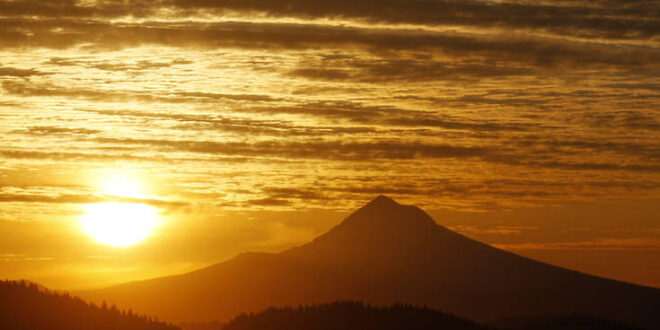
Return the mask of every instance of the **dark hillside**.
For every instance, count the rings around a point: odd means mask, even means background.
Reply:
[[[15,330],[177,330],[177,327],[160,322],[148,317],[137,315],[129,311],[121,311],[114,306],[110,307],[104,304],[100,306],[88,303],[67,294],[61,294],[49,291],[33,283],[26,282],[0,281],[0,329]]]
[[[458,330],[487,330],[487,327],[444,313],[425,308],[419,308],[406,305],[395,305],[388,307],[375,307],[355,302],[340,302],[328,304],[290,308],[272,308],[257,314],[245,314],[236,318],[225,326],[222,330],[334,330],[338,329],[351,330],[420,330],[435,329]]]

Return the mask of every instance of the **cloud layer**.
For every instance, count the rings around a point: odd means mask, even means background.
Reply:
[[[232,172],[237,163],[248,163],[286,191],[310,191],[322,180],[326,190],[346,192],[318,194],[313,200],[339,198],[351,201],[387,186],[405,196],[425,196],[430,190],[420,188],[432,178],[450,183],[442,203],[457,207],[541,203],[557,199],[589,199],[598,196],[654,196],[660,183],[660,146],[657,141],[660,118],[658,7],[655,2],[593,1],[532,2],[524,1],[430,1],[413,3],[396,0],[374,3],[287,1],[54,1],[0,1],[2,26],[0,76],[3,133],[7,141],[0,151],[13,171],[36,163],[55,169],[71,161],[88,162],[91,169],[105,161],[150,163],[157,167],[190,162],[202,172],[220,167]],[[274,194],[251,186],[253,174],[244,171],[245,181],[233,188],[247,206],[261,200],[261,206],[291,206],[311,202],[299,195]],[[510,182],[486,194],[473,188],[485,184],[486,178]],[[363,194],[347,192],[341,185],[357,186],[367,184]],[[546,180],[529,185],[524,178],[542,173]],[[389,173],[416,173],[395,181]],[[214,178],[197,184],[213,191]],[[359,181],[365,169],[374,179],[370,182]],[[177,179],[186,181],[198,175],[188,172]],[[235,201],[199,201],[241,206]],[[524,201],[512,201],[511,196],[524,196]],[[427,171],[409,171],[422,166]]]

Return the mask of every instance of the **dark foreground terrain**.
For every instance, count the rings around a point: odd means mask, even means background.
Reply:
[[[0,329],[5,330],[177,330],[177,327],[126,311],[121,311],[116,306],[109,307],[105,304],[98,306],[66,294],[60,294],[45,289],[33,283],[26,282],[0,281]]]
[[[378,330],[427,330],[431,329],[460,330],[638,330],[639,328],[631,327],[619,322],[580,316],[552,317],[537,319],[528,319],[510,320],[498,326],[483,325],[445,313],[427,308],[399,304],[386,307],[377,307],[355,302],[339,302],[335,303],[293,308],[271,308],[257,314],[244,314],[232,320],[223,327],[208,328],[222,330]]]
[[[258,313],[242,314],[224,324],[214,323],[176,326],[157,321],[151,318],[120,310],[116,306],[109,307],[104,304],[100,306],[88,303],[67,294],[54,293],[30,282],[0,282],[0,329],[5,330],[426,330],[433,329],[456,330],[639,330],[617,322],[607,321],[600,319],[576,316],[553,318],[518,320],[511,320],[497,326],[484,325],[425,307],[417,307],[399,304],[386,307],[378,307],[356,302],[340,302],[309,306],[278,308],[270,308]]]
[[[430,309],[401,305],[394,305],[390,307],[372,307],[361,303],[345,302],[295,308],[272,308],[260,313],[251,315],[241,315],[226,325],[222,330],[329,330],[340,329],[385,330],[405,329],[412,330],[439,329],[466,330],[484,330],[488,328],[469,321]]]

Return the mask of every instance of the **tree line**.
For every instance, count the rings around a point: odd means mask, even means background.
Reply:
[[[121,310],[115,306],[104,303],[97,305],[72,296],[66,293],[60,293],[46,289],[36,284],[25,281],[0,281],[0,329],[17,330],[181,330],[177,327],[157,320],[153,318],[137,314],[129,310]]]

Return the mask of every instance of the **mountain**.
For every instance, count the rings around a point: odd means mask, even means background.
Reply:
[[[224,326],[221,330],[334,330],[338,329],[349,330],[422,330],[435,329],[458,330],[487,330],[491,328],[447,314],[426,308],[420,308],[404,305],[395,305],[387,307],[375,307],[355,302],[339,302],[335,303],[294,308],[272,308],[256,314],[244,314],[234,319]]]
[[[169,320],[188,321],[227,320],[243,312],[255,312],[271,306],[315,304],[346,300],[364,301],[371,304],[386,305],[400,302],[427,306],[479,321],[489,321],[507,318],[578,314],[624,321],[651,329],[660,325],[660,290],[592,276],[534,261],[475,241],[436,224],[432,218],[419,208],[400,204],[381,195],[356,211],[336,227],[307,244],[277,254],[249,253],[197,271],[181,275],[125,284],[89,293],[90,298],[108,301]]]
[[[98,306],[87,303],[82,300],[68,295],[51,292],[32,283],[0,281],[0,329],[23,330],[118,330],[175,330],[179,328],[128,312],[119,311],[116,307]]]

